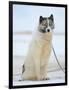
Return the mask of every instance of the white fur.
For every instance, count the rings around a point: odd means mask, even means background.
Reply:
[[[24,64],[25,64],[25,71],[22,75],[22,79],[25,80],[40,80],[48,78],[47,77],[47,68],[50,55],[51,51],[51,46],[52,36],[52,32],[42,33],[37,30],[34,35],[30,45],[28,53]]]

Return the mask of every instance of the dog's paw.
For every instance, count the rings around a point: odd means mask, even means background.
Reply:
[[[49,80],[51,78],[47,77],[45,78],[42,79],[44,80]]]

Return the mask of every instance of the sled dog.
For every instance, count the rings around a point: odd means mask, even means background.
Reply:
[[[47,72],[48,74],[47,68],[48,70],[48,64],[50,56],[51,51],[52,39],[53,32],[54,26],[54,18],[52,13],[49,17],[45,17],[41,16],[39,17],[39,21],[38,26],[31,41],[28,53],[25,59],[25,61],[22,67],[22,80],[47,80],[48,79]]]

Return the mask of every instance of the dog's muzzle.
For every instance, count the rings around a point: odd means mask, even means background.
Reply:
[[[40,29],[40,32],[44,33],[49,32],[50,32],[50,29]]]

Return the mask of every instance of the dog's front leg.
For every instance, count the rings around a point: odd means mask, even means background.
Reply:
[[[40,78],[40,62],[37,58],[37,60],[35,60],[35,69],[36,79],[39,80],[40,80],[41,76]]]

